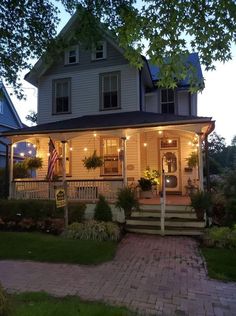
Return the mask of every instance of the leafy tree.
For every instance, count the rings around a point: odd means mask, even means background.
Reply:
[[[225,138],[215,132],[214,132],[210,135],[209,139],[208,144],[209,142],[209,154],[214,155],[212,154],[217,154],[223,151],[226,147],[226,145]]]
[[[145,0],[137,2],[133,0],[61,0],[67,10],[71,13],[77,12],[79,19],[77,31],[71,38],[76,39],[85,44],[90,45],[97,40],[102,30],[102,25],[110,30],[110,34],[116,35],[118,43],[125,51],[126,58],[139,69],[142,65],[143,61],[140,55],[144,48],[144,39],[146,39],[147,47],[147,54],[153,63],[159,66],[161,79],[159,85],[171,88],[176,86],[178,81],[188,76],[193,87],[199,88],[199,83],[196,79],[195,68],[185,61],[190,51],[198,51],[202,64],[207,70],[213,69],[215,61],[225,62],[232,58],[231,51],[232,44],[236,42],[236,5],[235,0],[222,1],[218,0],[198,1],[187,0],[183,1],[177,0]],[[19,95],[18,75],[21,70],[28,67],[29,59],[40,56],[48,47],[55,33],[55,28],[58,21],[57,17],[58,11],[52,1],[48,0],[27,1],[23,0],[2,0],[0,6],[1,33],[0,40],[0,55],[1,61],[0,76],[3,77],[17,89]],[[63,48],[65,44],[61,36],[62,44]]]
[[[33,123],[34,124],[38,123],[37,122],[37,113],[36,112],[31,110],[30,112],[29,110],[29,114],[24,118],[27,120]]]
[[[236,146],[236,135],[235,135],[232,140],[231,142],[231,146]]]

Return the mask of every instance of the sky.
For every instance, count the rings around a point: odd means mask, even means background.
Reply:
[[[226,139],[226,143],[230,145],[232,139],[236,134],[236,101],[234,88],[236,91],[236,46],[232,48],[233,54],[233,59],[225,64],[220,63],[216,63],[216,70],[208,72],[203,70],[203,75],[205,79],[205,89],[198,95],[198,116],[203,116],[212,117],[216,122],[216,126],[215,131],[220,135]],[[17,99],[14,95],[10,96],[23,123],[30,125],[30,122],[25,119],[30,110],[37,111],[37,90],[35,87],[23,80],[25,73],[22,73],[22,77],[23,89],[27,97],[26,101]],[[60,9],[63,15],[61,13],[61,21],[58,27],[58,31],[64,26],[71,16],[61,8]],[[12,89],[7,86],[8,93],[12,93]]]

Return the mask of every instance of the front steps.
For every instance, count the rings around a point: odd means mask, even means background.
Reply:
[[[205,221],[200,221],[196,218],[196,214],[189,206],[181,205],[166,205],[165,220],[165,235],[184,235],[197,236],[202,235],[205,225]],[[137,212],[133,212],[130,218],[126,222],[126,231],[130,232],[150,234],[161,234],[161,212],[160,205],[141,205],[142,210]]]

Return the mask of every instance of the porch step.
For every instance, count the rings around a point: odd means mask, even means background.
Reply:
[[[166,204],[166,211],[171,211],[176,212],[180,211],[187,212],[193,212],[193,210],[191,206],[189,205],[176,205]],[[159,204],[141,204],[140,206],[141,210],[146,211],[161,211],[161,205]]]
[[[197,229],[191,228],[193,229],[185,228],[178,228],[178,229],[171,227],[173,228],[170,228],[166,227],[165,231],[165,235],[173,235],[192,236],[200,236],[203,234],[203,230]],[[135,227],[128,227],[126,228],[127,232],[129,232],[143,234],[161,235],[161,231],[160,227],[157,227],[155,230],[153,227],[151,228],[146,227],[145,230],[143,227],[141,228],[137,226],[133,226]]]
[[[166,211],[165,213],[165,217],[168,218],[176,218],[191,219],[195,219],[196,217],[195,212],[191,211],[192,212],[184,211],[177,211],[174,210],[170,211]],[[161,211],[159,210],[150,210],[152,211],[144,210],[140,210],[142,211],[137,211],[132,213],[132,217],[147,218],[159,218],[161,215]]]
[[[172,218],[170,219],[166,219],[165,222],[165,227],[174,227],[183,228],[188,227],[188,228],[192,227],[199,228],[204,228],[205,224],[205,222],[204,221],[200,221],[197,219],[193,219],[189,220],[189,219],[176,218]],[[131,218],[126,221],[126,224],[130,226],[135,226],[137,225],[142,227],[149,226],[156,227],[161,225],[160,218],[154,218],[156,219],[150,218],[131,217]]]

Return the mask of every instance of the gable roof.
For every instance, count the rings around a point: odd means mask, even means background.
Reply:
[[[190,53],[187,57],[185,63],[185,64],[189,64],[193,66],[196,70],[197,79],[200,85],[201,83],[201,86],[204,82],[204,80],[201,68],[199,57],[197,53]],[[156,82],[160,80],[160,70],[158,66],[151,64],[151,63],[148,59],[148,63],[152,78],[153,81]],[[179,85],[184,87],[189,86],[189,78],[187,77],[179,83]]]
[[[128,128],[151,127],[156,126],[179,125],[184,124],[207,123],[212,123],[211,117],[182,116],[171,114],[161,114],[149,112],[134,111],[132,112],[124,112],[109,114],[93,115],[89,115],[75,118],[67,120],[54,122],[50,123],[42,124],[35,126],[7,132],[1,133],[6,136],[15,135],[39,134],[43,134],[61,132],[74,132],[85,131],[104,130],[108,130]]]
[[[19,128],[21,128],[25,126],[21,121],[21,120],[16,110],[8,93],[3,83],[0,80],[0,89],[7,102],[8,106],[8,107],[14,118]],[[12,128],[14,128],[13,126]]]

